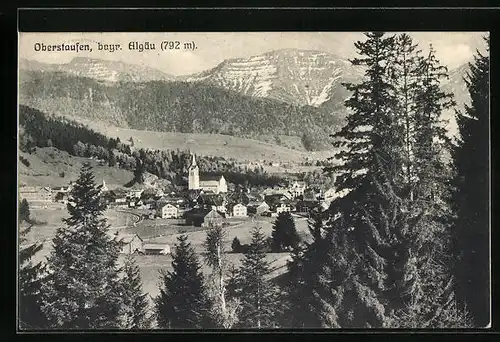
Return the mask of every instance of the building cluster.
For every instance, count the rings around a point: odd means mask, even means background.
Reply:
[[[301,215],[307,216],[310,211],[315,209],[326,210],[334,198],[338,195],[333,188],[325,191],[311,189],[303,182],[295,181],[285,187],[277,187],[261,189],[250,189],[228,183],[223,175],[209,177],[201,174],[193,154],[191,164],[188,170],[188,184],[187,189],[165,193],[162,189],[152,188],[145,189],[140,187],[108,189],[103,179],[100,189],[109,207],[144,209],[143,214],[146,218],[183,219],[187,225],[204,227],[214,223],[224,223],[229,218],[245,218],[251,216],[266,216],[275,217],[284,212],[291,212]],[[72,184],[67,187],[52,188],[38,188],[30,187],[20,188],[20,197],[25,198],[30,202],[58,202],[67,203]]]

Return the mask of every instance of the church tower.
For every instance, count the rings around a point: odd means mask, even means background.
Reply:
[[[192,156],[192,161],[188,172],[188,189],[191,190],[199,189],[199,169],[197,164],[196,163],[195,155],[193,153]]]

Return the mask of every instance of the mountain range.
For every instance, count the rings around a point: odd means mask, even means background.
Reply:
[[[222,133],[234,135],[255,137],[262,134],[300,135],[307,134],[319,141],[328,141],[328,135],[339,128],[346,115],[343,102],[349,95],[342,82],[355,82],[362,77],[362,71],[354,66],[346,59],[319,51],[284,49],[246,58],[228,59],[213,68],[196,74],[176,77],[153,68],[112,61],[78,57],[65,64],[54,65],[25,60],[20,60],[20,103],[51,113],[97,119],[123,127],[161,131],[173,131],[193,133]],[[442,85],[445,90],[454,93],[459,109],[470,100],[463,78],[468,68],[466,64],[449,72],[450,79]],[[456,130],[451,111],[445,115],[451,121],[450,130]]]

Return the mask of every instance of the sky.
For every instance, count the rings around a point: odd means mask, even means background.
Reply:
[[[113,60],[152,67],[174,76],[192,74],[215,67],[225,59],[250,57],[274,50],[289,48],[324,51],[345,58],[356,57],[354,42],[365,38],[361,32],[230,32],[194,33],[190,32],[172,33],[153,33],[107,32],[105,33],[19,33],[19,57],[46,63],[66,63],[75,57],[89,57],[99,59]],[[471,60],[476,50],[484,52],[485,48],[482,37],[488,34],[484,32],[411,32],[410,34],[425,53],[430,43],[434,46],[438,59],[451,70]],[[60,44],[74,44],[75,42],[92,45],[92,52],[51,52],[35,51],[35,43],[42,43],[47,45]],[[197,48],[193,50],[170,50],[162,51],[159,45],[163,41],[195,42]],[[148,41],[156,44],[156,50],[139,52],[129,50],[128,45],[130,41],[144,42]],[[114,52],[104,51],[97,51],[97,42],[104,44],[120,44],[123,50]]]

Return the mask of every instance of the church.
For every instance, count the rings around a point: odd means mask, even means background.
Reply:
[[[188,181],[188,190],[201,190],[205,192],[212,192],[216,194],[223,193],[227,193],[227,184],[224,176],[204,176],[200,177],[199,170],[194,154],[193,153],[191,164],[189,168]]]

